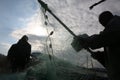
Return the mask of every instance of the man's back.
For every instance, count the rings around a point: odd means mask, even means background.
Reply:
[[[119,79],[120,75],[120,68],[119,70],[120,66],[120,61],[119,63],[120,59],[120,17],[118,16],[114,16],[114,17],[107,26],[108,26],[108,29],[106,29],[106,33],[107,31],[110,32],[109,35],[109,37],[107,37],[111,39],[108,39],[108,40],[109,44],[109,45],[105,47],[105,51],[107,52],[108,60],[107,65],[108,73],[110,76],[112,80],[119,80],[120,78]]]
[[[12,45],[8,52],[8,56],[7,57],[9,61],[10,59],[11,65],[14,71],[14,68],[18,69],[16,68],[22,69],[20,68],[24,69],[26,64],[29,62],[31,53],[31,45],[27,42],[26,37],[27,36],[22,37],[18,42],[18,43]]]

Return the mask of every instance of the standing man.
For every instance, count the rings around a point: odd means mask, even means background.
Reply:
[[[106,11],[102,12],[99,16],[99,22],[104,26],[104,30],[98,34],[96,34],[91,36],[85,37],[87,38],[82,38],[78,37],[80,42],[82,41],[81,45],[85,48],[87,49],[89,48],[93,49],[97,49],[103,47],[104,49],[104,51],[102,52],[98,52],[102,54],[101,55],[103,56],[98,56],[97,58],[97,54],[94,54],[94,56],[99,62],[100,58],[101,57],[102,60],[103,58],[102,62],[104,62],[105,59],[105,63],[104,65],[106,68],[108,72],[108,77],[109,75],[110,80],[120,80],[120,17],[112,14],[110,11]]]
[[[8,52],[7,58],[10,62],[11,63],[12,71],[15,72],[18,70],[23,70],[25,67],[28,62],[29,64],[31,52],[31,46],[28,42],[28,38],[25,34],[17,43],[12,45]]]

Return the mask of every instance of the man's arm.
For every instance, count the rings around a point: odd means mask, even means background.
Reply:
[[[8,59],[12,59],[14,55],[14,49],[15,45],[12,45],[8,51],[7,58]]]
[[[84,48],[88,48],[95,49],[107,46],[114,44],[112,43],[115,42],[112,38],[113,37],[109,34],[111,33],[105,32],[101,32],[100,34],[96,34],[85,38],[82,38],[83,43],[82,44]]]
[[[28,48],[27,57],[26,55],[28,62],[29,62],[31,54],[31,45],[29,43]]]

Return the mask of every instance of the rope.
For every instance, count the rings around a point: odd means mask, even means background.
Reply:
[[[52,64],[52,59],[54,64],[56,67],[55,61],[53,55],[54,57],[54,53],[52,45],[52,40],[50,36],[53,35],[54,31],[51,31],[50,34],[48,28],[46,28],[46,29],[48,36],[46,39],[46,49],[49,56],[50,61]],[[45,25],[48,26],[46,25],[51,25],[48,19],[48,16],[46,14],[46,10],[42,9],[44,10],[42,10],[44,15],[45,21]],[[50,43],[48,45],[48,40]],[[53,54],[50,54],[50,50],[51,52]]]

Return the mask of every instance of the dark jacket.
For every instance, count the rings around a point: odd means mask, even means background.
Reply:
[[[26,41],[18,40],[20,41],[16,44],[13,44],[9,50],[8,52],[8,56],[7,57],[9,61],[10,59],[10,62],[14,65],[21,66],[25,66],[25,64],[27,64],[29,62],[31,53],[31,45]]]
[[[116,16],[114,16],[114,18],[110,21],[102,32],[99,33],[101,34],[96,34],[84,39],[84,47],[88,47],[92,49],[97,49],[103,47],[104,47],[104,51],[106,56],[105,59],[106,57],[105,61],[106,59],[106,69],[107,67],[109,77],[111,77],[111,80],[120,80],[120,17]]]

